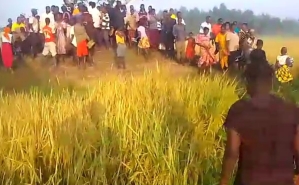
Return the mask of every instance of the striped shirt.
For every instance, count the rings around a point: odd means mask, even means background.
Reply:
[[[103,13],[102,21],[101,24],[101,28],[106,30],[110,30],[110,18],[108,13]]]
[[[157,23],[157,28],[158,30],[162,30],[162,24],[159,20]]]
[[[239,32],[239,44],[241,48],[246,40],[247,42],[247,40],[249,37],[249,36],[248,32],[246,32],[242,30]]]

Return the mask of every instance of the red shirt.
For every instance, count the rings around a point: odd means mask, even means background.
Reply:
[[[213,33],[215,37],[220,33],[221,29],[221,25],[219,24],[214,24],[212,27],[212,33]]]
[[[47,25],[45,27],[44,26],[42,30],[43,32],[45,37],[45,41],[46,43],[49,42],[54,42],[55,40],[55,36],[53,32],[52,28]]]

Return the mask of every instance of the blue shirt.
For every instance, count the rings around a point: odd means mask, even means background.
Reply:
[[[236,27],[234,31],[236,32],[234,33],[239,33],[240,32],[240,28]]]

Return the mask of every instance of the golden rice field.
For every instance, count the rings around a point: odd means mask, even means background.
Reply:
[[[137,74],[121,75],[109,74],[85,83],[85,87],[73,85],[72,88],[63,85],[63,79],[57,79],[58,84],[51,88],[42,86],[32,88],[30,92],[10,94],[2,93],[0,97],[0,159],[1,163],[0,174],[1,184],[6,185],[24,184],[41,185],[157,185],[216,185],[219,178],[225,136],[222,126],[224,117],[231,104],[235,102],[243,90],[239,87],[237,79],[220,74],[211,76],[182,73],[181,66],[176,67],[176,74],[170,72],[161,65],[154,66]],[[299,55],[296,51],[297,40],[284,40],[278,39],[265,39],[265,49],[272,62],[279,53],[280,47],[284,45],[289,47],[290,54],[299,60]],[[128,65],[134,65],[133,61],[128,61]]]

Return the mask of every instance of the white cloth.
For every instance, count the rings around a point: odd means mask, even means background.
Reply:
[[[1,42],[4,43],[12,43],[12,34],[9,34],[9,36],[10,40],[9,40],[5,37],[4,36],[2,32],[1,37]]]
[[[71,26],[70,31],[70,37],[74,36],[73,37],[73,38],[71,42],[72,45],[76,47],[77,47],[77,44],[75,35],[74,26]]]
[[[29,32],[32,32],[37,33],[38,31],[38,19],[36,17],[30,16],[29,19],[29,24],[32,24],[32,29],[29,30]]]
[[[281,66],[286,64],[287,60],[289,57],[288,55],[281,55],[277,56],[277,59],[276,59],[278,62],[280,66],[281,64]]]
[[[101,20],[100,16],[101,18],[101,14],[100,11],[96,8],[91,8],[89,13],[91,14],[94,24],[95,29],[96,28],[99,28],[100,26]]]
[[[51,54],[52,57],[55,57],[57,55],[56,46],[55,42],[46,42],[44,45],[44,50],[43,48],[42,54],[43,56],[47,56],[47,55]]]
[[[212,30],[211,31],[212,25],[210,23],[204,22],[200,25],[200,28],[199,33],[203,33],[202,34],[204,33],[204,29],[205,27],[209,28],[209,33],[207,34],[211,35],[210,34]]]
[[[140,34],[141,38],[147,37],[146,30],[144,26],[139,26],[137,29],[138,33],[139,31],[141,35]]]
[[[182,19],[182,24],[185,25],[186,25],[184,19]],[[178,18],[176,18],[176,23],[178,23]]]
[[[45,20],[47,18],[51,19],[50,20],[50,25],[49,25],[54,31],[55,26],[55,22],[53,13],[51,12],[47,14],[47,13],[42,14],[40,18],[40,25],[41,31],[40,31],[42,34],[42,28],[46,25]]]

